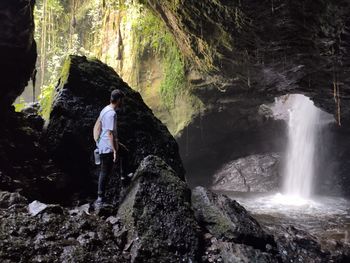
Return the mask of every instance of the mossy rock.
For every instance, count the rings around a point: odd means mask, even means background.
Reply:
[[[132,244],[130,249],[132,257],[132,262],[195,262],[198,257],[199,249],[199,229],[190,206],[190,191],[185,183],[178,178],[175,173],[161,158],[154,156],[148,156],[141,163],[134,176],[134,180],[126,196],[119,209],[118,215],[129,230],[128,243]]]

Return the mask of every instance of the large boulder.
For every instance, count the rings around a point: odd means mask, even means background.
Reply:
[[[196,217],[201,226],[208,230],[210,234],[216,237],[216,238],[235,242],[236,243],[241,243],[264,250],[268,244],[274,244],[273,238],[264,231],[260,225],[240,204],[235,201],[230,199],[224,195],[214,193],[202,187],[196,187],[192,192],[192,206],[195,212]]]
[[[93,126],[100,112],[109,102],[111,90],[118,89],[126,94],[123,110],[118,114],[118,133],[119,139],[128,149],[128,155],[123,157],[123,167],[125,173],[134,172],[144,158],[149,155],[156,155],[160,157],[175,170],[178,177],[184,180],[184,171],[178,151],[178,145],[167,129],[153,114],[143,101],[139,93],[134,91],[117,75],[113,69],[97,60],[89,60],[85,57],[70,56],[64,64],[61,77],[57,86],[46,136],[49,150],[55,160],[70,177],[70,191],[67,186],[67,192],[76,192],[81,191],[87,193],[96,190],[93,181],[97,170],[92,159],[92,153],[96,146],[92,136]],[[111,196],[116,195],[118,190],[110,184],[107,189],[113,188]]]
[[[266,192],[278,190],[280,178],[279,173],[280,155],[276,153],[267,154],[253,155],[247,157],[232,161],[226,164],[214,175],[212,188],[213,190],[245,192]]]
[[[131,185],[127,194],[119,209],[118,214],[122,222],[128,230],[128,242],[131,255],[131,262],[195,262],[199,249],[199,229],[190,206],[190,191],[185,183],[177,177],[175,171],[170,168],[163,160],[155,156],[148,156],[141,163],[135,174],[135,178]]]

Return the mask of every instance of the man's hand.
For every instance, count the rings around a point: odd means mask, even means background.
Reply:
[[[115,163],[117,160],[117,151],[114,151],[113,154],[113,162]]]

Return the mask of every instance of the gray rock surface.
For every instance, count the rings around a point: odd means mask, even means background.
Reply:
[[[278,153],[273,153],[269,154],[262,154],[249,156],[232,161],[224,165],[221,169],[217,171],[213,177],[213,183],[211,189],[218,191],[256,192],[269,192],[278,190],[280,183],[280,164],[281,158]]]

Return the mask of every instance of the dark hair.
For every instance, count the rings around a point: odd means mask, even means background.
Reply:
[[[111,93],[111,99],[110,99],[112,103],[115,103],[119,100],[124,98],[125,96],[125,94],[121,91],[117,89],[115,91],[114,89]]]

